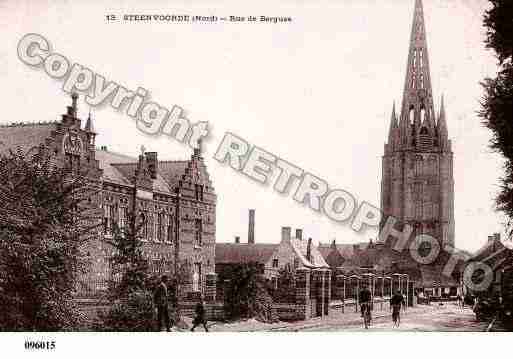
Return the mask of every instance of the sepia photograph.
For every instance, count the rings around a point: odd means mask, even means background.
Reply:
[[[123,349],[122,356],[144,355],[137,343],[160,350],[171,344],[185,354],[190,345],[197,348],[194,358],[229,349],[236,358],[256,344],[273,357],[335,355],[327,343],[358,343],[347,355],[378,356],[390,341],[407,342],[408,350],[397,355],[411,356],[422,346],[451,353],[466,342],[503,338],[513,328],[513,2],[509,0],[290,0],[260,2],[159,0],[73,1],[0,0],[0,96],[3,104],[0,117],[0,332],[0,347],[12,346],[8,353],[74,353],[76,343],[91,343],[79,352]],[[462,345],[465,357],[497,345]],[[300,349],[305,339],[318,348]],[[482,332],[457,337],[449,333]]]

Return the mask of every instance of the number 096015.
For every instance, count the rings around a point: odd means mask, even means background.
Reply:
[[[48,341],[33,341],[27,340],[24,345],[26,350],[51,350],[55,349],[56,344],[54,340]]]

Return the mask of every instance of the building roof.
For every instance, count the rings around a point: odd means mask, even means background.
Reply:
[[[355,252],[355,248],[360,247],[365,244],[361,243],[355,243],[357,244],[350,243],[352,244],[335,244],[336,249],[341,255],[344,259],[348,259],[353,257]],[[329,244],[327,244],[319,243],[318,249],[325,259],[326,259],[333,249],[333,243]]]
[[[100,168],[104,170],[104,180],[120,184],[132,184],[133,180],[132,180],[138,163],[138,159],[125,155],[105,150],[97,149],[95,153],[96,158],[99,162]],[[153,190],[164,193],[172,193],[171,186],[174,177],[180,176],[185,170],[185,166],[177,166],[173,168],[179,171],[171,173],[168,164],[166,163],[170,161],[164,161],[165,165],[162,165],[162,161],[158,163],[158,170],[157,177],[153,182]],[[164,173],[160,172],[162,167],[167,168]],[[186,164],[189,161],[180,161]],[[168,179],[168,175],[173,178]]]
[[[18,149],[22,150],[23,152],[27,152],[36,147],[40,144],[44,144],[46,139],[51,137],[51,133],[56,129],[57,122],[50,122],[48,123],[31,123],[15,124],[8,126],[0,126],[0,153],[7,153],[10,149],[14,151]]]
[[[267,262],[277,248],[279,244],[265,244],[257,243],[259,244],[235,243],[215,243],[215,264],[228,264],[247,263],[254,262],[264,264]]]
[[[310,268],[329,268],[328,264],[323,257],[316,246],[311,245],[310,252],[310,259],[307,259],[307,255],[308,241],[296,238],[291,238],[290,243],[295,252],[298,256],[301,261],[303,266]]]
[[[493,237],[488,239],[488,240],[479,250],[475,252],[471,259],[472,260],[481,260],[489,256],[495,252],[505,248],[504,244],[498,238],[494,237]]]

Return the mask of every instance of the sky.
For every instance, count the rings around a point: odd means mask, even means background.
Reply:
[[[413,10],[414,0],[262,1],[254,4],[237,1],[113,1],[107,6],[100,1],[52,1],[0,0],[0,94],[2,101],[0,123],[58,120],[71,100],[62,89],[62,82],[51,78],[43,70],[30,68],[18,59],[16,50],[19,40],[27,33],[41,33],[51,44],[53,50],[130,89],[142,87],[150,92],[152,100],[170,108],[174,105],[182,106],[191,122],[209,121],[211,137],[204,145],[204,156],[218,197],[216,237],[217,242],[231,242],[235,235],[247,240],[248,208],[256,208],[256,241],[274,243],[280,240],[281,226],[300,228],[315,242],[349,243],[367,241],[376,234],[370,232],[354,233],[347,224],[336,223],[295,202],[290,196],[279,195],[269,186],[262,186],[214,160],[213,156],[225,132],[229,131],[327,181],[331,186],[345,189],[361,200],[379,206],[382,157],[393,103],[401,104]],[[482,126],[477,113],[482,92],[479,82],[497,72],[495,57],[484,46],[483,14],[488,5],[486,0],[424,0],[424,7],[433,93],[436,111],[444,94],[448,129],[454,153],[456,247],[472,251],[478,249],[492,232],[503,232],[504,217],[493,209],[502,170],[502,159],[488,148],[491,133]],[[139,131],[130,117],[107,106],[92,109],[98,135],[96,144],[108,146],[109,150],[136,156],[143,144],[147,151],[157,151],[160,160],[189,159],[192,149],[166,136],[148,136]],[[289,23],[145,23],[107,22],[106,14],[181,14],[189,15],[244,16],[285,16],[293,18]],[[82,97],[79,101],[79,116],[85,119],[89,110]]]

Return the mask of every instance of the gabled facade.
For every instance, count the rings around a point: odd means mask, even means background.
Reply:
[[[316,247],[312,243],[311,237],[307,240],[302,238],[302,230],[296,231],[296,237],[292,238],[290,227],[282,227],[281,240],[277,247],[268,260],[265,266],[265,274],[266,278],[274,278],[278,276],[280,270],[288,267],[295,270],[300,269],[308,269],[312,270],[317,269],[330,269],[330,267]]]
[[[0,127],[0,152],[19,150],[28,153],[44,150],[52,153],[58,163],[78,169],[85,173],[92,188],[97,189],[97,194],[90,199],[91,205],[100,211],[102,219],[96,238],[83,249],[90,261],[90,268],[81,281],[79,296],[91,296],[106,288],[106,282],[110,275],[109,257],[113,254],[113,248],[103,240],[111,236],[114,223],[122,227],[127,225],[127,216],[134,208],[138,219],[143,220],[144,252],[154,273],[173,272],[175,258],[188,269],[190,277],[181,294],[196,293],[204,290],[206,275],[214,272],[214,265],[216,209],[216,195],[201,153],[200,144],[189,159],[177,161],[160,161],[156,152],[146,152],[143,147],[140,155],[136,158],[108,151],[106,147],[97,148],[95,143],[96,135],[91,115],[84,125],[77,115],[77,95],[73,94],[72,104],[60,121],[48,123],[18,123]],[[176,232],[179,239],[176,243]]]

